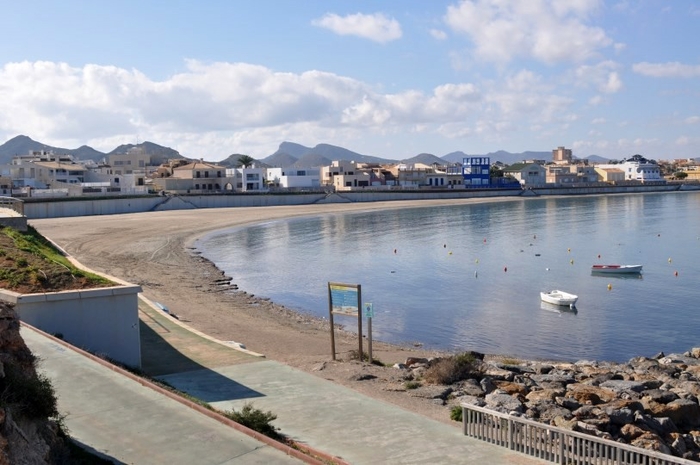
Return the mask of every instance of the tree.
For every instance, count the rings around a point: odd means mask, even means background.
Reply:
[[[677,179],[681,180],[687,178],[688,174],[687,173],[682,171],[678,171],[673,174],[676,180]]]
[[[240,155],[238,158],[236,166],[238,167],[247,168],[253,165],[256,160],[252,157],[248,155]]]

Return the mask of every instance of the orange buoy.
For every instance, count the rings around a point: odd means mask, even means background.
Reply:
[[[674,274],[674,276],[678,276],[678,271],[675,271]]]

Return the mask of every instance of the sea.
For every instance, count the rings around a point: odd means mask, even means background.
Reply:
[[[216,231],[200,239],[195,246],[243,290],[307,314],[328,319],[328,282],[361,285],[362,302],[373,304],[372,339],[393,343],[420,345],[424,348],[457,352],[468,350],[530,359],[624,361],[634,357],[683,352],[700,345],[700,192],[675,192],[620,195],[523,198],[482,203],[392,209],[271,221],[240,228]],[[642,275],[599,276],[590,272],[593,264],[643,264]],[[579,295],[575,310],[542,303],[540,293],[554,288]],[[357,330],[357,318],[334,315],[334,320],[349,330]]]

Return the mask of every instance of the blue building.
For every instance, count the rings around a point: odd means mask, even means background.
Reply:
[[[488,187],[490,184],[490,157],[470,157],[468,158],[463,158],[462,169],[462,173],[464,180],[464,185],[467,187]]]

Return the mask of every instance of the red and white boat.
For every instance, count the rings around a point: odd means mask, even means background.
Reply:
[[[591,269],[592,272],[599,273],[617,274],[620,273],[641,273],[643,265],[593,265]]]

